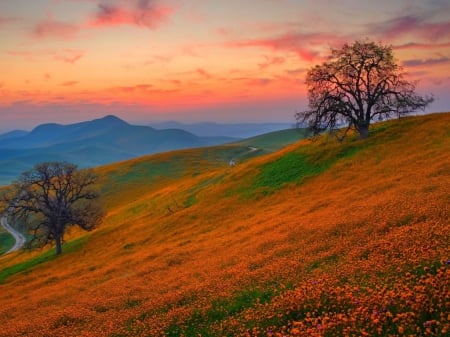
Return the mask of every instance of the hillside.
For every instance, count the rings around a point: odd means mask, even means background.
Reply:
[[[21,172],[31,169],[36,163],[44,161],[68,161],[73,162],[82,167],[91,167],[154,153],[164,152],[177,149],[202,147],[230,142],[236,139],[229,137],[200,137],[183,130],[173,129],[157,130],[150,127],[131,125],[113,115],[94,120],[67,125],[53,124],[47,124],[39,125],[29,133],[13,132],[0,136],[0,184],[7,184],[12,180],[17,178]]]
[[[227,166],[230,155],[245,154],[247,144],[176,151],[139,158],[98,168],[107,214],[102,226],[91,233],[72,233],[62,256],[55,258],[53,251],[21,252],[0,258],[0,336],[346,336],[377,336],[426,335],[447,336],[450,328],[449,306],[450,259],[450,113],[408,118],[377,124],[364,142],[353,136],[342,143],[323,138],[315,141],[303,140],[273,153],[247,160],[234,167]]]

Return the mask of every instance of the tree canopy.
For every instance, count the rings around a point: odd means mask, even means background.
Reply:
[[[5,197],[8,207],[8,216],[23,226],[32,236],[29,247],[42,246],[54,241],[57,254],[61,254],[64,235],[69,226],[77,226],[87,231],[91,230],[99,224],[103,216],[103,211],[98,200],[99,194],[95,187],[97,177],[92,170],[78,170],[76,165],[65,162],[47,162],[36,165],[32,170],[23,173],[13,185],[12,189]]]
[[[343,45],[342,49],[333,49],[327,61],[310,69],[307,73],[306,82],[308,88],[309,110],[296,113],[296,118],[299,125],[307,124],[315,134],[328,130],[333,131],[344,127],[342,137],[351,129],[356,129],[362,139],[368,137],[370,124],[374,120],[384,120],[394,116],[399,117],[409,114],[419,109],[424,110],[433,100],[433,96],[421,96],[415,93],[415,84],[406,80],[404,70],[395,62],[392,47],[365,40]]]

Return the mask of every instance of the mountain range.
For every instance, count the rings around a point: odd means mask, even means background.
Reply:
[[[199,136],[205,136],[209,137],[214,136],[225,136],[237,138],[248,138],[276,131],[294,128],[293,127],[292,123],[226,123],[204,122],[188,124],[174,121],[169,121],[165,122],[153,123],[149,125],[157,129],[181,129],[192,133]]]
[[[200,147],[222,144],[236,140],[235,138],[222,136],[201,137],[180,129],[167,129],[157,130],[149,126],[142,126],[132,125],[117,117],[110,115],[102,118],[68,125],[54,124],[41,124],[29,132],[17,130],[0,135],[0,184],[8,184],[22,172],[31,168],[36,163],[46,161],[69,161],[75,163],[81,167],[90,167],[128,159],[144,155],[180,149]]]

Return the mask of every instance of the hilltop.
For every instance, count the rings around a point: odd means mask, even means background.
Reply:
[[[226,143],[237,139],[229,137],[201,137],[180,129],[169,129],[159,130],[146,126],[132,125],[114,116],[110,115],[99,119],[66,125],[52,123],[39,125],[30,132],[18,131],[10,132],[0,136],[0,184],[8,184],[22,172],[31,169],[36,163],[44,161],[67,161],[75,163],[81,167],[91,167],[119,161],[154,153],[164,152],[178,149],[202,147]]]
[[[248,138],[281,130],[290,129],[293,127],[292,123],[272,123],[268,122],[252,123],[225,123],[203,122],[189,124],[172,121],[153,123],[149,124],[156,129],[181,129],[199,136],[211,137],[212,136],[224,136],[236,138]]]
[[[142,157],[97,168],[108,214],[100,228],[90,233],[72,233],[61,257],[56,258],[51,251],[18,253],[1,258],[0,336],[219,336],[314,336],[425,335],[446,336],[450,328],[448,313],[450,238],[450,113],[407,118],[375,124],[369,138],[361,142],[355,134],[342,143],[323,137],[314,141],[305,139],[273,152],[247,157],[252,141],[222,146],[175,151]],[[240,156],[245,159],[230,168],[228,159]]]

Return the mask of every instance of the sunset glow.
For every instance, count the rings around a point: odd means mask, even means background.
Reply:
[[[304,77],[307,69],[323,61],[331,48],[356,39],[368,38],[392,45],[398,61],[413,80],[418,80],[417,90],[421,93],[433,93],[437,100],[430,106],[429,111],[448,111],[450,107],[450,3],[444,0],[420,1],[344,1],[251,0],[247,1],[191,0],[18,0],[0,2],[0,132],[16,128],[29,128],[43,122],[57,122],[66,123],[113,114],[134,122],[145,122],[176,119],[182,121],[293,121],[295,111],[306,108]]]

